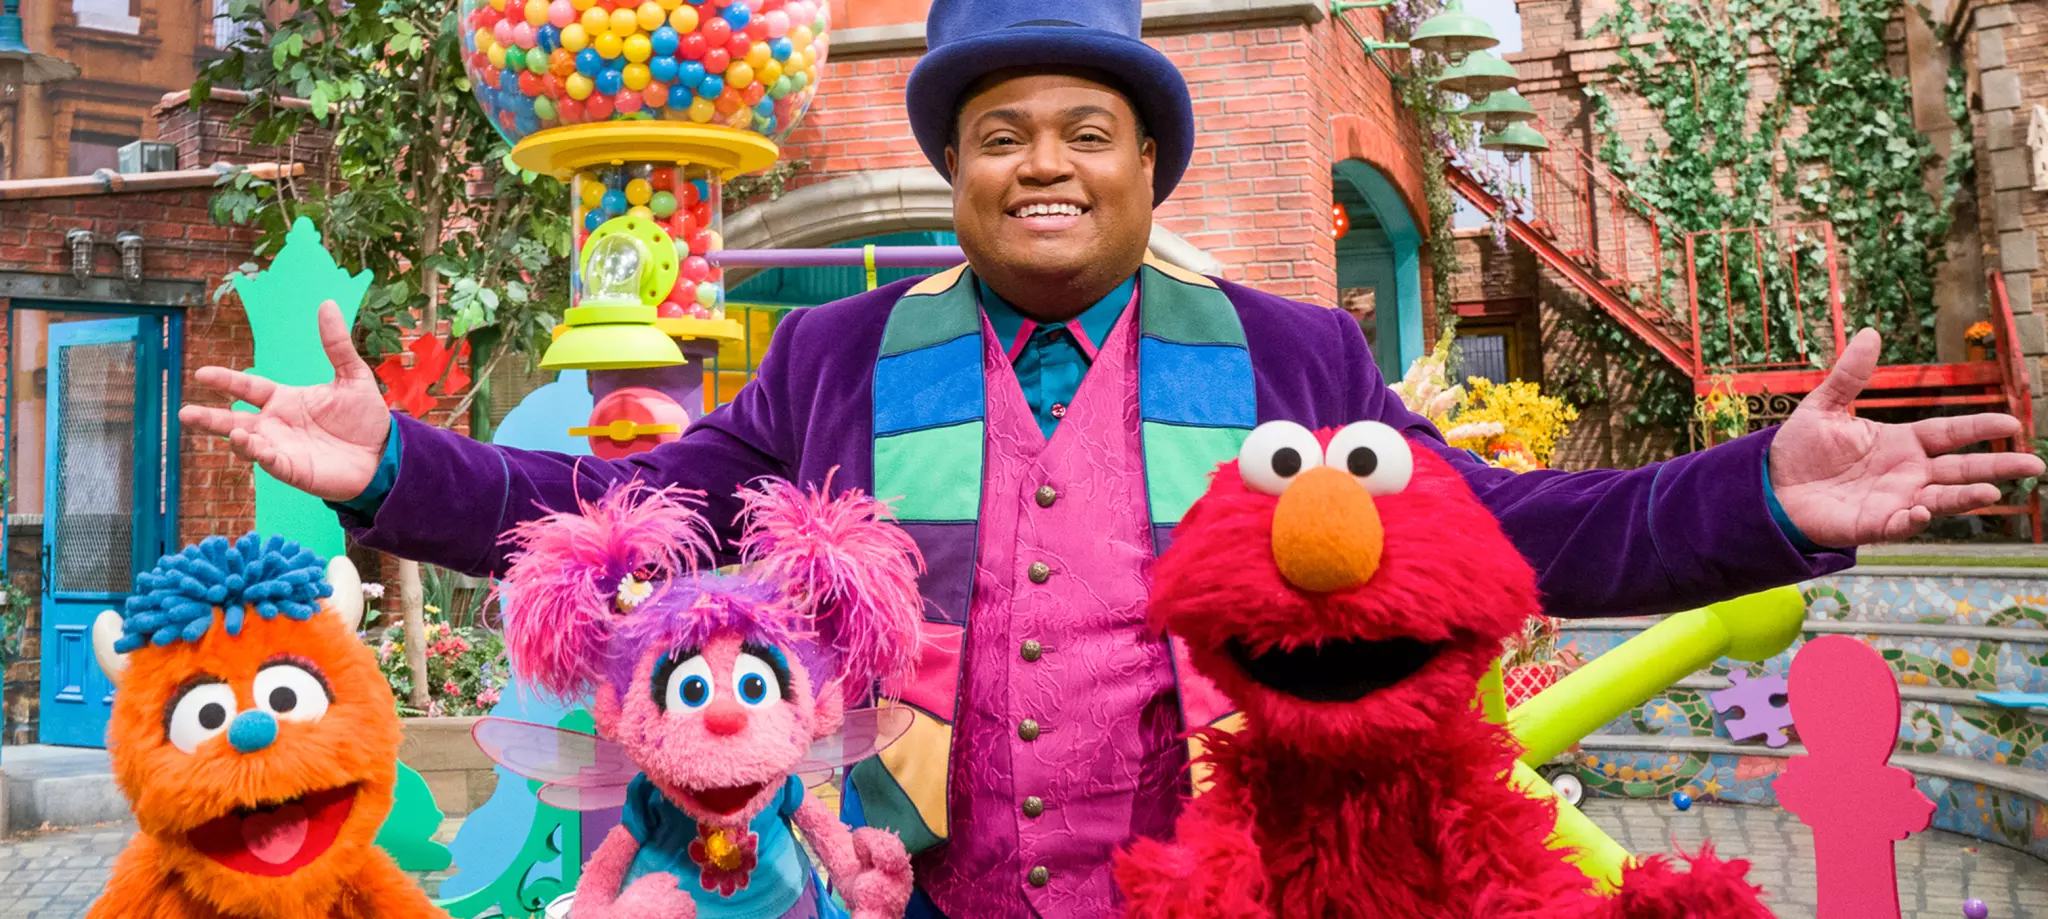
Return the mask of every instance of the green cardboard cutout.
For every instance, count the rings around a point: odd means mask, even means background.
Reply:
[[[308,386],[331,382],[335,374],[318,337],[317,310],[325,300],[335,300],[351,328],[373,278],[367,271],[353,276],[336,264],[311,220],[302,216],[295,221],[284,246],[267,269],[253,276],[236,277],[232,284],[243,302],[253,335],[254,359],[251,373],[282,384]],[[333,512],[319,499],[285,485],[259,469],[255,471],[256,531],[288,537],[323,557],[332,558],[345,552],[345,536]],[[253,410],[252,406],[237,403],[236,409]]]
[[[453,863],[449,848],[433,839],[445,816],[434,801],[430,788],[418,772],[399,762],[392,809],[375,839],[375,844],[390,853],[401,869],[410,872],[443,871]]]
[[[520,851],[510,866],[488,885],[463,897],[435,901],[435,905],[457,919],[469,919],[494,910],[506,917],[541,917],[546,906],[562,895],[574,891],[581,874],[582,820],[579,812],[561,810],[542,803],[538,805],[535,818]],[[564,716],[556,725],[565,730],[588,734],[595,733],[594,719],[587,710],[578,709]],[[528,779],[536,793],[542,784]],[[553,872],[545,870],[548,865],[558,866]]]

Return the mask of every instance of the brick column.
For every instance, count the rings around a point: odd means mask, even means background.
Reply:
[[[1980,149],[1986,153],[1979,169],[1980,200],[1990,202],[1983,210],[1989,224],[1984,235],[1996,241],[1992,264],[2004,277],[2018,329],[2020,351],[2029,358],[2036,419],[2048,419],[2048,391],[2044,391],[2043,357],[2048,355],[2048,291],[2035,287],[2048,279],[2040,270],[2040,231],[2048,225],[2048,195],[2034,191],[2025,134],[2032,104],[2048,103],[2048,57],[2041,46],[2048,38],[2042,19],[2048,16],[2048,0],[1988,3],[1973,10],[1969,36],[1974,46],[1981,108]]]

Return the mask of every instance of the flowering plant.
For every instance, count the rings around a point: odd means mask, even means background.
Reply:
[[[1409,368],[1400,382],[1390,387],[1410,410],[1424,417],[1441,430],[1449,426],[1450,417],[1465,395],[1462,387],[1451,385],[1448,379],[1448,367],[1453,336],[1444,335],[1430,354],[1417,359]]]
[[[1546,468],[1554,452],[1556,443],[1568,431],[1570,423],[1578,418],[1578,411],[1560,398],[1542,395],[1536,383],[1524,381],[1495,382],[1474,376],[1467,380],[1467,390],[1456,414],[1456,425],[1444,433],[1453,446],[1475,451],[1493,465],[1518,471]]]
[[[1964,335],[1967,344],[1987,348],[1992,347],[1995,341],[1995,333],[1992,325],[1987,321],[1979,321],[1967,328]]]
[[[426,711],[411,710],[401,700],[400,709],[402,715],[463,716],[486,714],[499,701],[509,678],[501,636],[479,627],[458,628],[439,620],[427,622],[427,665],[430,703]],[[366,636],[375,643],[378,662],[396,698],[408,699],[412,686],[412,674],[404,654],[404,626],[398,623]],[[439,612],[429,605],[429,614]]]
[[[1723,377],[1716,380],[1709,393],[1696,397],[1694,417],[1704,431],[1729,440],[1747,433],[1750,418],[1748,405],[1745,398],[1732,391],[1732,379]]]

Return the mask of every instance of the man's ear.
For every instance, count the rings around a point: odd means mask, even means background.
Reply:
[[[1140,155],[1141,167],[1146,179],[1146,186],[1151,187],[1157,156],[1157,144],[1154,138],[1146,136],[1141,143]]]
[[[948,144],[945,150],[945,161],[947,174],[953,176],[957,176],[958,168],[958,149],[956,144]]]

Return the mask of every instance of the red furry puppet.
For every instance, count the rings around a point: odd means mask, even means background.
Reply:
[[[1119,858],[1115,873],[1136,919],[1219,917],[1587,919],[1743,919],[1769,916],[1742,875],[1747,865],[1700,855],[1685,873],[1656,857],[1628,869],[1618,895],[1603,896],[1546,841],[1555,821],[1554,804],[1525,797],[1504,781],[1517,751],[1504,729],[1486,722],[1474,705],[1477,683],[1510,635],[1539,610],[1533,572],[1450,465],[1386,425],[1368,421],[1318,435],[1287,421],[1259,426],[1185,517],[1156,569],[1151,621],[1186,641],[1193,662],[1244,714],[1241,731],[1205,731],[1209,784],[1180,817],[1172,844],[1143,839]]]
[[[123,616],[108,610],[95,624],[92,638],[103,669],[117,685],[108,737],[115,773],[140,826],[87,919],[363,919],[445,917],[373,841],[392,804],[401,732],[393,696],[356,629],[363,610],[360,583],[345,558],[332,564],[338,595],[315,555],[286,540],[249,535],[231,544],[218,536],[164,559],[141,577]]]

